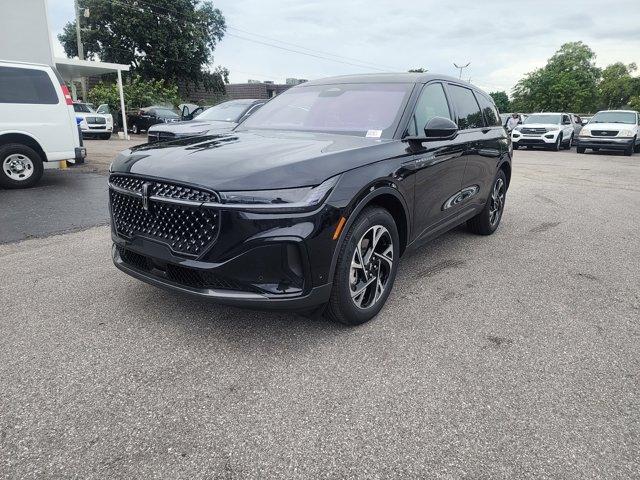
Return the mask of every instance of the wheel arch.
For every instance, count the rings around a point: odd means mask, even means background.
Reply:
[[[9,144],[16,143],[28,146],[36,151],[40,156],[42,161],[45,162],[47,161],[47,156],[40,144],[33,136],[24,133],[16,132],[10,132],[6,133],[0,134],[0,147],[4,146]]]
[[[498,168],[504,172],[506,178],[507,184],[507,189],[509,188],[511,177],[511,166],[509,162],[505,161],[500,164]]]
[[[392,215],[397,226],[400,240],[400,257],[403,254],[407,246],[410,233],[410,217],[408,208],[405,200],[399,192],[393,187],[388,184],[377,185],[372,185],[367,189],[368,193],[357,197],[348,209],[348,216],[339,239],[334,250],[329,275],[329,279],[333,280],[338,257],[345,237],[344,233],[349,230],[362,210],[370,206],[378,206],[387,210]]]

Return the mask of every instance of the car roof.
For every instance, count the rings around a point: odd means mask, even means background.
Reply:
[[[631,110],[603,110],[596,112],[599,113],[608,112],[627,113],[638,113],[637,111]]]
[[[293,88],[303,88],[316,85],[340,84],[361,83],[424,83],[434,80],[441,80],[459,83],[479,91],[478,87],[459,79],[450,76],[431,73],[376,73],[374,74],[366,74],[346,75],[330,77],[308,81]]]

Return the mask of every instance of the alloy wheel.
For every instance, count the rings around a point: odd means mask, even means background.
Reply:
[[[491,226],[495,226],[499,221],[504,207],[506,191],[504,179],[498,178],[495,182],[491,197],[491,203],[489,213],[489,219]]]
[[[382,296],[388,285],[392,270],[394,258],[394,246],[390,232],[383,225],[374,225],[367,230],[358,241],[352,258],[349,278],[351,298],[357,308],[366,309],[375,305]]]
[[[6,157],[3,162],[2,167],[3,172],[12,180],[17,181],[24,181],[31,177],[34,171],[34,165],[30,158],[22,154],[16,153],[17,154],[12,154]]]

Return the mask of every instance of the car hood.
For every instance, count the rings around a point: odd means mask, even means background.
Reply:
[[[531,123],[529,124],[524,124],[519,126],[519,127],[524,128],[546,128],[548,129],[553,128],[557,129],[562,127],[561,125],[555,124],[532,123]]]
[[[636,125],[631,124],[613,123],[589,123],[583,127],[592,130],[612,130],[616,131],[625,130],[635,130]]]
[[[287,188],[316,185],[333,176],[353,168],[387,158],[391,154],[387,149],[397,141],[342,135],[309,133],[303,132],[280,132],[255,130],[216,135],[206,135],[165,142],[141,145],[124,151],[114,160],[111,169],[113,173],[129,173],[198,185],[217,190],[253,190]]]
[[[181,135],[196,134],[207,131],[212,130],[219,132],[227,131],[232,129],[238,124],[234,122],[216,121],[204,121],[193,120],[189,121],[180,121],[167,124],[157,124],[149,128],[149,132],[155,132],[159,131],[164,132],[171,132],[177,135]]]

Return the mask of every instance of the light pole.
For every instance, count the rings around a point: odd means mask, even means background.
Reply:
[[[80,15],[80,11],[79,7],[78,0],[74,0],[75,11],[76,21],[76,29],[77,43],[78,57],[80,60],[84,60],[84,54],[83,45],[81,39]],[[83,101],[87,102],[87,91],[85,79],[84,77],[81,77],[81,90],[82,88]]]
[[[465,65],[460,66],[455,63],[454,64],[455,68],[459,69],[459,77],[461,80],[462,76],[462,70],[470,65],[470,62]]]

